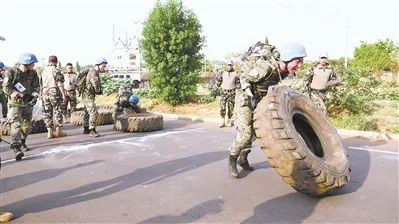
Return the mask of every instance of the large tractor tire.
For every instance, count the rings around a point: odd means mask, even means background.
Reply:
[[[262,149],[266,156],[267,160],[282,178],[286,182],[298,192],[314,196],[320,196],[332,190],[343,186],[348,183],[350,170],[347,153],[336,130],[320,109],[307,97],[288,87],[284,86],[270,88],[268,93],[258,104],[254,112],[254,128]]]
[[[42,133],[47,132],[47,128],[43,118],[33,118],[30,125],[30,133],[28,134]],[[0,120],[0,131],[1,135],[8,136],[10,135],[11,131],[11,126],[9,122],[5,119],[4,120]]]
[[[114,126],[115,130],[125,132],[146,132],[159,130],[163,129],[163,116],[158,114],[148,113],[137,113],[137,114],[126,116],[128,115],[120,115],[116,121]]]
[[[113,124],[114,122],[113,117],[112,119],[113,106],[109,106],[99,105],[98,107],[97,105],[98,112],[97,125],[102,125]],[[83,121],[84,115],[85,114],[84,109],[82,110],[75,111],[71,113],[71,123],[75,125],[79,126],[83,125]]]

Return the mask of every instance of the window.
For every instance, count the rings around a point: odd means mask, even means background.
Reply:
[[[118,77],[123,79],[124,77],[124,75],[118,75],[120,76]]]
[[[130,79],[130,75],[126,75],[126,78],[129,79]]]

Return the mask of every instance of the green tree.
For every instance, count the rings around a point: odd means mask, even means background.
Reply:
[[[359,68],[366,69],[378,74],[385,70],[395,70],[397,64],[394,55],[399,51],[399,46],[391,40],[387,39],[385,40],[380,40],[376,42],[370,44],[363,41],[360,46],[355,49],[354,54],[354,60],[352,61],[352,65]]]
[[[200,52],[204,44],[204,38],[201,33],[202,29],[201,25],[195,14],[190,10],[184,8],[181,0],[170,0],[164,3],[157,2],[144,23],[141,44],[144,59],[151,72],[151,85],[157,97],[162,100],[173,105],[184,102],[191,96],[195,94],[201,68],[203,55]]]
[[[78,74],[79,72],[80,74],[81,68],[79,64],[77,60],[75,67],[75,68]]]

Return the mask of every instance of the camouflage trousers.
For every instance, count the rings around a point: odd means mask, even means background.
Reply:
[[[27,139],[28,135],[30,131],[30,125],[32,118],[33,106],[26,104],[28,105],[26,105],[22,107],[10,106],[8,113],[8,122],[10,123],[11,127],[11,136],[13,144],[17,144],[21,145],[21,139]]]
[[[62,107],[63,115],[70,115],[70,113],[76,110],[77,105],[77,101],[76,90],[66,90],[65,93],[66,97],[66,101],[62,104]],[[68,104],[69,106],[69,111],[68,108]]]
[[[233,115],[234,108],[235,102],[235,89],[230,90],[222,89],[221,88],[220,94],[221,96],[219,104],[220,106],[220,114],[222,118],[225,118],[226,112],[227,109],[227,113],[229,120]]]
[[[236,105],[235,116],[236,116],[235,121],[236,127],[236,136],[230,149],[230,155],[235,155],[235,156],[239,155],[241,151],[245,151],[250,150],[252,143],[256,138],[253,126],[253,111],[251,105],[250,97],[246,95],[243,90],[239,90],[235,101]]]
[[[53,115],[54,117],[55,115],[56,125],[57,127],[61,127],[63,122],[62,113],[62,105],[63,101],[62,96],[58,88],[50,88],[43,92],[44,120],[48,128],[50,128],[54,127]]]
[[[89,129],[95,129],[97,125],[98,111],[95,103],[95,99],[93,98],[86,97],[84,98],[83,99],[85,115],[84,113],[83,124],[84,127],[89,127]]]
[[[311,89],[309,93],[309,97],[324,114],[327,115],[327,109],[325,105],[324,100],[326,96],[326,91],[324,90],[317,90]]]
[[[4,119],[5,118],[7,117],[8,109],[8,100],[7,96],[3,93],[0,93],[0,101],[2,109],[2,114]],[[1,85],[0,87],[1,89]]]

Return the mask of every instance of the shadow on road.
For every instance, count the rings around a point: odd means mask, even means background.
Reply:
[[[153,223],[191,223],[196,221],[210,214],[216,214],[221,212],[224,201],[219,199],[213,199],[215,200],[210,200],[197,205],[190,209],[185,211],[179,215],[162,215],[158,216],[139,222],[140,224]]]
[[[313,213],[315,206],[324,198],[314,198],[298,193],[292,193],[272,199],[262,203],[255,207],[253,215],[247,219],[242,222],[244,223],[301,223]],[[349,183],[342,188],[329,193],[324,197],[331,197],[339,195],[343,195],[353,193],[361,189],[367,178],[369,173],[371,161],[369,151],[364,151],[348,149],[349,159],[352,171],[351,174],[351,179]],[[376,144],[381,144],[381,142],[370,143],[368,140],[367,145]],[[353,139],[346,139],[343,141],[350,141]],[[333,222],[333,220],[326,220],[326,222]],[[357,137],[356,140],[360,140]]]
[[[148,184],[163,180],[163,179],[187,172],[218,161],[226,158],[226,151],[218,151],[216,152],[210,152],[164,162],[147,167],[139,168],[130,173],[107,180],[88,184],[70,190],[48,193],[37,196],[12,203],[4,206],[7,209],[13,211],[18,211],[16,215],[21,216],[27,213],[35,213],[58,208],[99,198],[119,192],[133,187],[140,184]]]
[[[63,168],[53,169],[49,169],[28,173],[27,173],[15,176],[4,178],[1,179],[0,188],[0,192],[3,193],[7,192],[11,190],[15,190],[41,181],[53,178],[62,174],[70,170],[80,168],[102,162],[101,160],[96,160],[98,161],[92,161],[90,162],[77,164],[73,166]]]

